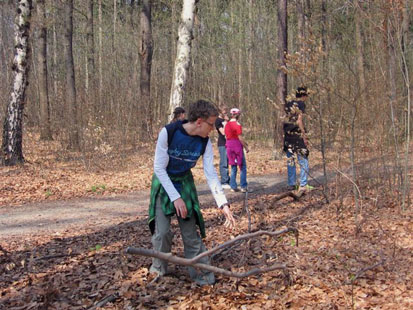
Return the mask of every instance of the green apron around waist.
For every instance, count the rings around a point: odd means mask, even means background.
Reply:
[[[205,239],[205,226],[201,211],[197,193],[192,173],[193,172],[189,171],[187,173],[181,176],[169,176],[173,183],[181,183],[181,192],[180,194],[186,205],[187,209],[187,218],[190,219],[194,211],[197,226],[199,226],[201,237]],[[171,216],[177,213],[176,212],[175,208],[168,195],[155,174],[153,174],[150,194],[149,215],[148,223],[152,234],[155,232],[155,208],[157,199],[159,196],[162,209],[166,216]]]

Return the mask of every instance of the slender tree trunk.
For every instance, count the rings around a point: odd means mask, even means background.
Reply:
[[[245,110],[244,103],[243,84],[243,55],[241,46],[239,46],[238,49],[238,106],[241,110]]]
[[[26,96],[26,92],[30,58],[28,46],[29,46],[30,23],[32,4],[32,0],[20,0],[17,5],[17,14],[15,24],[15,54],[12,67],[14,82],[10,100],[8,104],[3,127],[3,139],[2,144],[3,156],[2,160],[5,165],[15,165],[24,161],[22,146],[23,132],[23,113]]]
[[[52,33],[53,39],[53,83],[54,97],[54,101],[56,102],[60,101],[59,98],[58,91],[58,87],[57,62],[57,53],[58,55],[57,46],[57,35],[56,26],[58,19],[58,10],[56,9],[54,10],[53,19],[53,28],[52,26],[53,35]]]
[[[117,16],[117,0],[113,0],[113,5],[114,9],[113,10],[113,28],[112,45],[112,53],[116,52],[115,51],[116,32]]]
[[[171,120],[173,110],[178,106],[182,105],[183,99],[190,63],[191,49],[191,45],[193,37],[193,33],[194,19],[197,0],[184,0],[182,9],[181,20],[178,31],[178,36],[177,53],[175,63],[174,74],[172,82],[170,101],[170,113],[169,120]]]
[[[304,46],[305,32],[305,19],[304,4],[304,0],[296,0],[297,18],[297,46],[297,50],[301,53],[306,53]]]
[[[248,0],[248,11],[249,15],[248,32],[248,40],[247,44],[248,48],[248,81],[250,85],[252,84],[253,80],[253,59],[254,39],[254,35],[253,12],[253,8],[254,8],[253,4],[253,0]]]
[[[130,0],[130,12],[129,10],[130,14],[129,16],[130,20],[130,23],[133,29],[134,27],[134,12],[135,4],[135,0]]]
[[[72,44],[73,36],[73,0],[66,0],[64,11],[65,27],[65,45],[64,43],[65,51],[66,79],[67,102],[69,109],[69,148],[75,150],[79,150],[80,148],[79,124],[79,119],[78,115],[79,113],[76,100],[75,73],[74,67],[73,50]]]
[[[253,111],[252,102],[252,96],[251,91],[252,93],[253,73],[253,47],[254,37],[253,26],[254,28],[253,21],[253,2],[252,0],[248,0],[248,32],[247,41],[245,45],[247,48],[247,57],[248,65],[247,63],[248,72],[247,95],[247,103],[246,105],[249,111]],[[252,116],[251,114],[251,119],[257,114],[255,113],[254,112]]]
[[[410,141],[411,129],[410,123],[411,119],[411,84],[410,80],[409,67],[407,57],[407,51],[409,24],[409,1],[405,0],[404,6],[402,10],[402,33],[400,45],[401,52],[402,64],[403,79],[405,83],[405,93],[407,101],[407,107],[406,134],[406,143],[405,154],[404,173],[402,199],[402,210],[404,211],[406,208],[406,197],[410,189],[410,178],[408,174]]]
[[[244,32],[245,32],[243,20],[244,20],[243,11],[243,6],[238,4],[237,6],[238,14],[238,34],[239,39],[238,40],[238,49],[237,47],[238,53],[238,107],[243,111],[245,111],[244,87],[244,63],[243,46],[245,43],[245,37]]]
[[[325,135],[323,122],[324,118],[324,99],[320,95],[319,100],[319,112],[320,134],[320,139],[321,149],[323,168],[323,173],[325,182],[324,183],[324,194],[328,201],[329,200],[328,196],[329,192],[328,183],[328,178],[326,166],[326,154]],[[323,72],[327,77],[327,79],[329,75],[328,70],[328,54],[326,41],[327,33],[327,18],[328,14],[327,9],[327,0],[322,0],[321,8],[322,16],[321,31],[322,39],[321,37],[322,43],[322,51],[324,52],[322,65],[323,67]]]
[[[171,33],[171,47],[170,52],[171,58],[172,70],[176,57],[176,53],[177,33],[176,27],[177,11],[177,0],[171,0],[171,28],[172,26]]]
[[[102,66],[103,66],[102,62],[103,44],[103,29],[102,8],[102,0],[98,0],[98,10],[99,32],[98,41],[99,47],[98,62],[99,72],[99,76],[98,95],[99,93],[98,113],[100,113],[102,109],[103,100],[102,96],[103,86],[103,70]]]
[[[277,158],[281,158],[282,154],[281,148],[282,146],[282,126],[280,119],[281,119],[282,107],[284,106],[287,94],[287,75],[283,69],[286,65],[285,56],[288,52],[287,39],[288,41],[287,30],[287,0],[279,0],[277,3],[278,19],[277,17],[278,39],[278,64],[276,80],[276,102],[279,107],[278,111],[275,111],[274,132],[274,156]]]
[[[50,123],[50,113],[48,83],[47,51],[47,34],[46,21],[45,0],[38,0],[36,5],[37,11],[37,19],[38,23],[37,36],[37,46],[38,76],[39,99],[40,107],[40,140],[52,140],[51,128]]]
[[[355,147],[356,149],[355,140],[355,126],[357,111],[357,107],[356,102],[357,101],[353,102],[352,110],[351,127],[351,140],[350,159],[352,175],[353,187],[353,193],[355,201],[355,220],[356,228],[357,232],[358,232],[360,228],[359,217],[360,211],[361,213],[360,207],[359,194],[357,186],[356,162],[355,153]]]
[[[367,102],[366,95],[366,91],[367,91],[366,87],[365,74],[364,65],[363,42],[361,27],[360,7],[358,4],[358,0],[355,0],[356,5],[355,8],[355,42],[356,46],[357,64],[357,68],[358,74],[357,72],[358,79],[360,99],[360,105],[365,111]],[[362,114],[362,117],[367,115]]]
[[[6,36],[4,34],[5,21],[4,20],[6,14],[6,5],[3,5],[2,11],[1,9],[0,12],[0,19],[1,25],[0,23],[1,28],[0,31],[0,42],[4,42],[1,45],[1,59],[2,65],[5,67],[0,68],[6,75],[6,81],[8,86],[9,84],[9,71],[7,58],[6,53],[7,55],[5,44],[6,40]]]
[[[396,76],[395,72],[396,68],[396,53],[394,43],[395,41],[393,28],[391,23],[390,14],[390,8],[389,7],[385,18],[386,26],[386,37],[387,59],[387,68],[389,93],[390,111],[391,116],[392,128],[391,126],[394,141],[395,153],[395,157],[396,171],[398,171],[399,178],[398,183],[400,190],[401,180],[401,168],[399,154],[399,147],[398,143],[396,123],[397,123],[395,111],[395,105],[397,101],[397,95]]]
[[[87,24],[86,28],[87,58],[87,75],[86,79],[88,87],[87,88],[89,100],[89,104],[91,104],[93,97],[92,93],[94,93],[95,89],[95,82],[94,84],[95,76],[95,70],[94,53],[95,55],[94,46],[94,20],[93,16],[94,4],[94,0],[88,0],[87,5]]]
[[[150,87],[151,73],[153,49],[152,31],[151,22],[151,0],[143,0],[140,19],[141,41],[139,54],[140,58],[140,66],[141,70],[140,79],[140,88],[144,115],[144,121],[143,123],[141,137],[147,137],[152,135],[152,123],[153,111],[151,103]]]

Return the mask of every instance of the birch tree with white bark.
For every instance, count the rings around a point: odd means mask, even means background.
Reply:
[[[7,107],[3,128],[3,137],[2,146],[3,156],[2,160],[5,165],[15,165],[24,161],[22,146],[23,133],[23,112],[26,101],[26,90],[28,82],[29,60],[29,47],[30,22],[32,7],[32,0],[20,0],[17,4],[17,13],[15,23],[15,52],[12,69],[13,73],[13,86],[9,103]]]
[[[172,119],[173,110],[178,106],[182,105],[185,88],[190,64],[191,50],[191,45],[193,37],[194,18],[197,0],[184,0],[183,4],[180,24],[178,30],[178,34],[177,53],[176,57],[171,90],[170,101],[170,109],[169,120]]]

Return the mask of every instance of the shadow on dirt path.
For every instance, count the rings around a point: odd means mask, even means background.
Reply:
[[[130,221],[147,214],[147,208],[149,201],[149,189],[129,194],[112,197],[98,197],[28,204],[21,206],[8,206],[0,208],[0,241],[5,238],[29,235],[58,234],[70,230],[86,228],[91,229],[101,229],[123,222]],[[249,197],[270,193],[280,193],[285,185],[285,176],[277,175],[248,176],[250,190]],[[211,207],[215,205],[207,183],[197,185],[200,202],[203,207]],[[239,201],[244,198],[244,193],[236,193],[226,190],[226,194],[229,202]],[[319,179],[322,173],[315,173],[313,177]]]

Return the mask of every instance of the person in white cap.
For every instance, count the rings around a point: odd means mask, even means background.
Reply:
[[[242,137],[242,127],[238,120],[240,116],[241,112],[238,108],[232,108],[230,111],[230,121],[226,124],[225,129],[226,143],[227,153],[229,165],[231,165],[231,172],[230,181],[231,191],[239,191],[236,180],[237,171],[237,167],[240,167],[240,183],[242,192],[247,192],[248,183],[247,182],[247,168],[244,151],[248,153],[249,151],[247,144]]]

